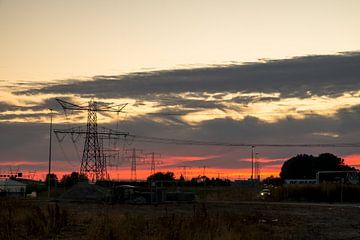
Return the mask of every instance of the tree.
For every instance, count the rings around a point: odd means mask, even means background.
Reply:
[[[180,178],[179,179],[180,182],[185,182],[185,179],[183,175],[181,174]]]
[[[283,181],[280,177],[277,177],[272,176],[268,177],[261,182],[264,184],[274,186],[278,186],[282,185]]]
[[[50,177],[49,179],[49,174],[46,175],[45,183],[47,187],[50,179],[50,186],[56,186],[58,182],[58,178],[57,178],[56,174],[52,173],[51,172]]]
[[[316,178],[316,173],[320,171],[352,171],[356,170],[356,169],[345,164],[344,160],[330,153],[323,153],[316,157],[311,155],[303,154],[298,155],[284,162],[284,163],[281,169],[280,176],[283,179],[312,179]]]
[[[149,176],[147,179],[147,181],[173,181],[175,180],[175,176],[173,172],[165,172],[167,173],[162,172],[158,172],[154,174]]]
[[[61,184],[62,184],[66,187],[70,187],[78,183],[79,182],[88,181],[88,177],[84,174],[80,174],[77,172],[72,172],[71,174],[65,175],[63,176],[61,180]]]

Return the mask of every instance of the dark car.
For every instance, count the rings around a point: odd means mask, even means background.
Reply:
[[[267,199],[271,194],[271,193],[270,189],[266,188],[263,188],[260,193],[260,198],[263,199]]]

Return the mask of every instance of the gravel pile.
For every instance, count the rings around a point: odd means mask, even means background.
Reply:
[[[108,195],[108,191],[104,188],[96,185],[85,182],[80,182],[67,191],[59,197],[60,202],[61,201],[94,201],[96,202],[105,201]]]

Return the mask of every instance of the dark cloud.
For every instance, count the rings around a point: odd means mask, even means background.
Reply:
[[[58,117],[63,117],[64,111],[60,107],[60,106],[56,100],[56,97],[46,99],[41,102],[31,101],[25,103],[30,105],[26,106],[20,105],[15,105],[3,102],[0,102],[0,120],[9,121],[13,120],[15,118],[23,119],[28,118],[35,119],[39,119],[43,117],[49,117],[50,111],[41,113],[36,111],[42,111],[51,109],[56,110],[52,113]],[[62,97],[60,98],[66,101],[71,101],[76,103],[72,98],[66,97]],[[79,112],[71,111],[66,112],[73,115],[80,114]],[[8,111],[10,112],[6,114],[2,113]],[[19,111],[15,113],[10,113],[13,111]],[[26,111],[35,111],[30,113]]]
[[[94,96],[102,98],[114,98],[129,97],[142,99],[151,98],[151,94],[173,94],[191,92],[206,93],[233,92],[260,92],[267,93],[280,92],[281,97],[297,97],[304,98],[312,95],[331,96],[336,96],[348,91],[360,90],[360,52],[348,54],[298,57],[290,59],[269,61],[265,63],[251,63],[243,65],[233,65],[204,68],[146,72],[148,73],[136,73],[118,76],[96,76],[90,81],[69,80],[65,83],[51,85],[26,91],[16,92],[20,94],[53,93],[60,94],[78,94],[84,96]]]
[[[64,98],[61,94],[73,94],[85,97],[98,97],[104,101],[108,98],[119,98],[128,97],[136,99],[134,106],[140,108],[148,101],[155,102],[157,107],[163,107],[161,113],[186,114],[201,110],[212,109],[224,110],[228,109],[230,103],[236,103],[244,105],[259,102],[280,102],[282,98],[291,97],[305,98],[317,95],[334,97],[339,96],[346,92],[360,90],[360,52],[334,55],[300,57],[289,59],[269,61],[265,63],[250,63],[243,65],[213,66],[206,68],[160,71],[130,74],[119,76],[109,76],[99,75],[88,81],[67,80],[60,83],[45,84],[41,85],[37,83],[27,90],[21,90],[13,93],[20,94],[30,94],[52,93],[67,101],[74,102],[72,98]],[[31,107],[15,106],[5,103],[0,103],[0,110],[32,110],[36,111],[51,108],[59,110],[60,106],[52,97],[38,104],[30,101]],[[226,100],[222,99],[229,94],[238,92],[253,93],[249,95],[236,96]],[[164,118],[179,122],[181,122],[178,117],[164,115]],[[280,96],[270,96],[263,93],[279,92]],[[2,118],[11,120],[9,115]],[[237,111],[244,111],[240,106]],[[208,94],[212,94],[211,99]]]
[[[14,105],[9,104],[4,102],[0,102],[0,113],[3,112],[7,111],[22,110],[22,108]]]
[[[177,106],[179,110],[188,109],[197,109],[202,108],[206,109],[219,108],[219,109],[224,108],[224,106],[222,102],[214,101],[215,100],[209,101],[194,99],[189,99],[183,98],[179,96],[164,96],[163,99],[160,95],[157,99],[152,99],[157,101],[158,102],[158,106],[162,107],[171,106]]]
[[[26,119],[38,119],[45,116],[49,116],[49,114],[45,114],[33,113],[30,114],[26,113],[22,113],[20,114],[12,114],[0,115],[0,120],[5,120],[3,121],[9,120],[7,121],[13,120],[17,118],[19,118],[23,120]]]

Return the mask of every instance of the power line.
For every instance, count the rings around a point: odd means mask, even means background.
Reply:
[[[113,139],[117,139],[121,137],[126,142],[130,139],[130,144],[133,142],[156,143],[159,144],[180,145],[201,146],[211,146],[234,147],[258,147],[281,148],[303,147],[312,148],[327,148],[331,147],[338,148],[360,148],[360,143],[320,143],[298,144],[288,144],[248,143],[224,142],[218,142],[204,141],[185,139],[160,138],[156,137],[143,136],[130,134],[125,132],[109,131],[100,131],[98,133],[99,139],[104,138]],[[79,129],[68,129],[66,130],[55,130],[54,132],[57,134],[86,134],[86,131]]]
[[[185,139],[161,138],[157,137],[153,137],[129,134],[128,136],[133,138],[134,141],[143,142],[156,143],[163,144],[186,145],[210,146],[238,147],[274,147],[278,148],[285,147],[313,147],[318,148],[327,147],[350,148],[360,148],[360,143],[320,143],[298,144],[276,144],[270,143],[272,144],[264,143],[242,143],[220,142],[204,141]]]

